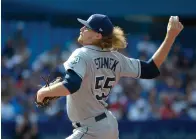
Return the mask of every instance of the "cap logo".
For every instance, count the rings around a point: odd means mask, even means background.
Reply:
[[[103,31],[100,27],[99,30],[100,31],[102,32]]]

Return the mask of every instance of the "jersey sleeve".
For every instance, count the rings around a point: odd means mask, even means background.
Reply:
[[[141,74],[141,66],[140,61],[139,59],[129,58],[123,55],[121,55],[122,59],[121,60],[121,67],[120,76],[122,77],[126,77],[139,78]]]
[[[70,69],[77,73],[82,79],[85,75],[87,66],[86,62],[84,58],[84,54],[80,49],[76,49],[71,55],[68,59],[64,64],[65,70],[69,70]]]

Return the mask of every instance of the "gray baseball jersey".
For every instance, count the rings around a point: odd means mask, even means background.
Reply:
[[[64,64],[65,70],[71,69],[75,71],[82,79],[82,83],[80,89],[76,92],[71,95],[67,96],[67,110],[68,116],[72,122],[77,122],[89,118],[96,116],[101,113],[105,112],[107,104],[106,101],[109,95],[111,88],[119,81],[120,77],[127,76],[125,77],[139,78],[141,72],[140,61],[136,59],[129,58],[116,51],[112,51],[104,50],[95,46],[90,45],[80,48],[76,49],[69,58]]]

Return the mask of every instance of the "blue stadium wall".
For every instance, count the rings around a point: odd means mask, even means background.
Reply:
[[[107,14],[110,16],[115,16],[138,15],[151,15],[155,16],[158,15],[184,15],[195,15],[196,13],[196,1],[194,0],[150,0],[146,1],[142,0],[2,0],[2,7],[3,11],[10,12],[16,12],[20,13],[24,11],[31,13],[41,13],[39,12],[46,13],[57,14],[61,13],[78,14],[101,13]]]
[[[176,120],[163,120],[159,121],[154,121],[136,122],[120,121],[119,123],[120,139],[195,139],[196,137],[196,121]],[[73,129],[70,122],[65,120],[53,119],[53,120],[42,122],[38,124],[40,138],[43,139],[48,139],[53,138],[58,139],[62,139],[71,134]],[[11,139],[14,134],[14,130],[15,124],[14,122],[2,122],[2,135],[3,139]]]

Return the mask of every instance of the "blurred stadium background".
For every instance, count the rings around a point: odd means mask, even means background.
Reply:
[[[138,80],[123,78],[113,89],[108,102],[110,104],[109,109],[115,114],[119,121],[120,139],[192,139],[196,138],[196,36],[196,1],[192,0],[166,0],[162,1],[150,0],[146,1],[136,0],[57,0],[1,0],[2,11],[1,24],[1,115],[2,139],[63,139],[72,132],[71,124],[67,117],[65,105],[67,100],[63,97],[57,101],[49,108],[44,110],[36,108],[34,102],[35,94],[37,90],[37,85],[43,83],[39,75],[47,76],[52,70],[58,75],[60,71],[56,70],[56,67],[64,62],[77,47],[80,47],[76,40],[81,26],[76,19],[78,17],[86,19],[93,13],[101,13],[106,14],[110,17],[114,24],[123,28],[127,35],[128,43],[128,48],[120,52],[130,57],[148,60],[157,49],[164,38],[168,20],[170,15],[178,15],[185,28],[175,42],[167,60],[163,65],[161,69],[161,76],[153,80]]]

